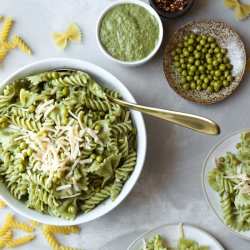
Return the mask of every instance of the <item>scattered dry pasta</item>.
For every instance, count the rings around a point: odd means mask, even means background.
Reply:
[[[235,13],[235,18],[238,20],[242,20],[250,16],[250,4],[246,4],[242,3],[238,0],[224,0],[224,3],[225,7],[233,9]]]
[[[32,50],[31,49],[24,40],[20,37],[16,35],[15,35],[13,39],[11,44],[13,45],[13,48],[18,48],[24,53],[30,55],[32,54]]]
[[[76,250],[76,248],[73,248],[66,246],[61,245],[56,238],[54,234],[64,234],[79,233],[80,229],[78,226],[60,226],[44,225],[43,228],[43,234],[44,236],[47,240],[49,245],[51,246],[52,250]]]
[[[10,239],[12,240],[7,241],[5,245],[10,248],[12,248],[20,246],[28,243],[32,241],[35,237],[35,235],[29,235],[21,237],[14,239]]]
[[[68,29],[64,32],[54,32],[53,35],[53,39],[56,45],[57,46],[62,49],[64,49],[67,45],[68,41],[73,41],[80,42],[81,40],[81,31],[79,27],[74,23],[73,23],[69,25]]]
[[[9,36],[14,23],[13,19],[11,17],[7,17],[4,21],[2,29],[0,33],[0,41],[2,42],[7,41]]]
[[[48,232],[56,234],[65,234],[78,233],[80,232],[80,228],[77,226],[60,226],[48,225],[43,226],[45,227]]]
[[[5,202],[1,200],[0,201],[0,209],[7,207],[6,206]]]
[[[25,41],[19,36],[15,35],[13,39],[10,42],[9,40],[9,36],[14,23],[13,19],[10,17],[6,17],[4,20],[4,17],[0,16],[0,22],[2,18],[4,21],[2,28],[0,31],[0,63],[3,62],[6,57],[11,50],[17,48],[24,53],[30,55],[32,54],[32,51]]]
[[[34,231],[34,228],[33,227],[28,225],[28,224],[16,221],[15,219],[14,221],[12,221],[10,225],[12,229],[16,229],[24,231],[30,233]]]

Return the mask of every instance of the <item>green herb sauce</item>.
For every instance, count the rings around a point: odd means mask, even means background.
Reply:
[[[140,60],[148,56],[152,51],[155,47],[159,37],[159,26],[155,17],[148,12],[144,7],[139,6],[135,4],[122,4],[117,6],[116,6],[109,11],[107,13],[102,20],[100,28],[100,36],[101,42],[106,51],[115,58],[124,61],[135,61]]]

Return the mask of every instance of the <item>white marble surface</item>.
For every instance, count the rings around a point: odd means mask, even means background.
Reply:
[[[141,232],[163,223],[181,222],[188,222],[200,226],[217,237],[227,250],[250,250],[250,243],[235,236],[224,228],[208,207],[204,199],[201,187],[201,172],[202,162],[210,148],[224,136],[231,132],[250,125],[250,117],[248,113],[250,106],[250,76],[246,76],[240,87],[235,94],[222,103],[211,106],[201,106],[187,102],[173,92],[168,85],[164,77],[162,67],[162,50],[150,63],[138,68],[126,68],[113,63],[104,57],[99,50],[95,38],[95,23],[102,9],[112,0],[1,0],[0,7],[0,14],[13,16],[17,20],[13,33],[20,33],[31,45],[35,53],[31,58],[16,51],[10,54],[0,69],[0,80],[24,65],[40,59],[51,57],[69,57],[82,59],[98,64],[111,72],[126,84],[140,103],[153,106],[185,111],[208,116],[219,122],[222,128],[222,134],[218,137],[209,137],[200,135],[164,122],[146,117],[146,122],[148,133],[148,154],[144,170],[139,181],[127,199],[115,210],[102,218],[82,226],[81,236],[72,236],[62,239],[65,243],[88,250],[104,249],[109,250],[125,250],[129,242]],[[207,18],[224,20],[233,26],[240,34],[249,50],[250,44],[250,19],[243,22],[236,22],[231,11],[224,9],[222,0],[198,0],[190,13],[184,17],[167,22],[165,28],[168,37],[179,26],[193,19],[199,20]],[[63,30],[72,21],[77,22],[82,28],[84,35],[84,43],[80,45],[73,44],[64,52],[57,50],[52,43],[51,32]],[[38,236],[37,241],[21,249],[49,249],[47,243],[42,237]],[[1,219],[7,210],[0,211]]]

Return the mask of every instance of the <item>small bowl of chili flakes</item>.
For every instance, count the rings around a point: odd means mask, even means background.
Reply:
[[[170,18],[175,18],[183,15],[188,11],[190,10],[193,5],[195,0],[149,0],[150,4],[157,12],[161,17],[165,19]]]

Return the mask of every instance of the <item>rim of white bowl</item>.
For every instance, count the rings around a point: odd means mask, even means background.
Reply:
[[[179,227],[180,225],[181,224],[184,226],[191,228],[195,230],[197,230],[205,235],[221,247],[221,249],[219,250],[224,250],[224,248],[218,240],[212,235],[205,230],[201,228],[190,223],[166,223],[166,224],[161,225],[154,228],[145,232],[139,236],[128,246],[127,250],[131,250],[131,249],[138,241],[142,241],[146,236],[155,232],[155,233],[160,229],[166,227],[172,227],[174,226]]]
[[[203,162],[202,166],[202,170],[201,177],[203,193],[207,204],[212,211],[219,220],[222,225],[229,231],[235,235],[241,238],[249,241],[250,239],[250,237],[249,237],[245,235],[240,232],[235,231],[225,224],[224,219],[223,221],[223,216],[221,216],[212,203],[213,203],[209,198],[205,182],[206,183],[207,181],[206,174],[206,170],[208,166],[208,161],[212,153],[215,152],[218,147],[222,144],[228,140],[232,137],[242,133],[245,132],[250,132],[250,128],[245,128],[233,132],[226,136],[212,147],[209,151]]]
[[[148,4],[139,0],[119,0],[115,2],[108,5],[102,12],[100,16],[97,21],[96,30],[96,37],[98,45],[103,54],[107,57],[113,61],[123,65],[130,66],[136,66],[141,65],[147,62],[155,56],[161,45],[163,40],[163,25],[160,17],[158,13]],[[144,58],[140,60],[134,61],[126,61],[120,60],[114,57],[108,53],[108,52],[103,46],[100,39],[100,28],[102,21],[104,17],[108,12],[109,11],[116,6],[124,4],[128,4],[127,3],[138,5],[145,8],[149,13],[155,17],[159,27],[159,35],[157,43],[152,51]]]
[[[105,201],[88,213],[79,215],[73,220],[67,220],[53,216],[40,213],[32,209],[26,207],[24,203],[14,198],[7,189],[4,184],[0,183],[0,198],[6,202],[9,207],[19,214],[25,217],[45,224],[56,225],[76,225],[89,222],[105,215],[119,205],[129,194],[139,178],[143,168],[145,160],[147,144],[147,140],[145,124],[142,114],[136,111],[131,110],[132,118],[137,129],[137,161],[134,170],[124,186],[120,194],[114,202],[109,199]],[[54,69],[63,68],[70,68],[82,70],[90,73],[96,79],[102,78],[103,84],[111,86],[117,90],[125,100],[136,103],[135,99],[125,85],[112,74],[104,69],[94,64],[82,60],[65,58],[49,58],[27,65],[16,71],[4,80],[0,86],[1,90],[6,85],[15,79],[28,75]]]

